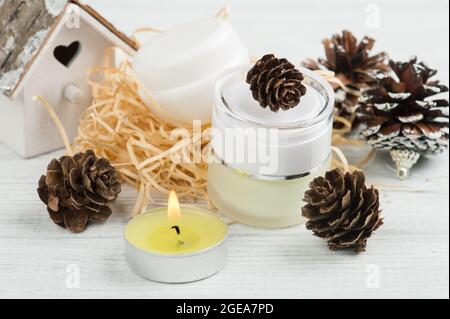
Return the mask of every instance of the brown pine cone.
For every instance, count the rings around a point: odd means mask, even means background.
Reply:
[[[390,71],[389,65],[387,63],[387,55],[384,51],[375,55],[370,55],[376,40],[366,36],[359,43],[356,37],[350,32],[343,30],[342,35],[336,34],[330,39],[323,40],[324,50],[325,48],[326,59],[308,60],[303,63],[304,66],[312,70],[328,70],[334,72],[336,77],[345,85],[357,92],[371,87],[377,84],[376,78],[380,73],[383,74]],[[353,122],[355,118],[355,112],[359,104],[357,96],[345,92],[340,86],[335,83],[330,83],[333,87],[336,93],[335,114]]]
[[[379,206],[379,195],[378,190],[373,187],[369,188],[365,187],[365,177],[363,172],[359,171],[343,173],[340,170],[336,169],[326,173],[326,177],[319,177],[313,180],[310,184],[310,189],[306,191],[304,201],[308,204],[302,208],[302,215],[308,219],[306,225],[307,229],[312,230],[315,235],[326,240],[330,249],[335,250],[347,248],[353,248],[355,252],[359,253],[366,250],[367,241],[374,231],[378,229],[383,223]]]
[[[37,190],[40,198],[46,205],[51,218],[57,224],[68,229],[73,232],[82,232],[86,227],[88,222],[102,222],[107,220],[110,216],[112,212],[110,207],[115,201],[121,190],[121,185],[118,181],[116,169],[110,165],[109,161],[103,158],[97,158],[92,150],[88,150],[84,153],[77,153],[73,157],[67,156],[52,160],[48,166],[46,175],[41,176]]]
[[[427,66],[422,62],[417,62],[417,58],[414,58],[405,63],[391,61],[390,63],[395,75],[380,78],[380,84],[377,88],[366,91],[361,101],[362,106],[358,111],[358,117],[368,126],[362,132],[368,144],[378,149],[387,150],[406,150],[420,154],[431,155],[441,153],[448,147],[449,133],[449,103],[447,99],[437,98],[438,94],[448,91],[448,87],[440,84],[439,81],[431,79],[437,72]]]
[[[271,111],[276,112],[280,109],[284,110],[288,110],[298,105],[302,96],[306,94],[306,88],[302,83],[304,78],[302,73],[294,67],[295,66],[285,59],[278,59],[272,54],[268,54],[261,58],[247,74],[246,82],[250,84],[250,89],[255,100],[264,108],[269,107]]]

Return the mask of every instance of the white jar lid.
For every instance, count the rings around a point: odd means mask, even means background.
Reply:
[[[253,99],[249,86],[245,81],[245,77],[251,66],[247,66],[229,71],[216,82],[215,107],[213,113],[212,147],[218,158],[226,164],[247,173],[261,176],[286,179],[302,176],[325,164],[329,158],[331,149],[332,125],[332,113],[334,105],[334,92],[328,82],[315,72],[299,67],[298,68],[305,76],[303,83],[307,88],[307,94],[302,97],[299,105],[287,111],[280,110],[276,113],[267,108],[263,108]]]
[[[248,56],[248,52],[241,42],[236,32],[231,24],[223,19],[215,18],[207,18],[183,24],[160,34],[141,47],[133,61],[133,68],[143,84],[149,91],[159,91],[168,90],[198,81],[218,71],[223,70],[223,66],[228,65],[235,61],[237,56]]]

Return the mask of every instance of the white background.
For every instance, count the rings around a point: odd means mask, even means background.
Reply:
[[[302,298],[325,297],[347,298],[392,297],[449,297],[449,153],[419,163],[408,181],[399,182],[389,167],[389,158],[379,155],[366,170],[369,182],[384,185],[381,190],[385,224],[369,242],[367,253],[359,255],[347,252],[329,252],[324,242],[314,237],[302,226],[284,230],[266,231],[233,224],[230,230],[230,254],[228,264],[221,273],[205,281],[182,285],[163,285],[142,280],[131,273],[125,263],[122,233],[136,196],[133,190],[126,186],[109,223],[90,227],[82,234],[76,235],[68,233],[51,222],[35,191],[37,182],[51,158],[61,155],[62,151],[25,161],[0,144],[0,297],[82,297],[235,298]],[[426,1],[410,0],[357,1],[231,0],[227,2],[208,0],[121,1],[93,0],[88,2],[127,34],[139,27],[150,26],[164,29],[181,22],[212,15],[225,3],[232,8],[231,20],[252,52],[257,56],[271,52],[298,62],[305,58],[324,55],[320,40],[346,27],[359,36],[367,34],[377,38],[376,50],[387,50],[394,59],[405,59],[414,54],[439,70],[439,77],[445,84],[449,83],[449,5],[447,0]],[[368,12],[379,11],[379,27],[368,22]],[[363,155],[363,151],[346,150],[353,160]],[[408,188],[408,192],[396,190],[391,186]]]

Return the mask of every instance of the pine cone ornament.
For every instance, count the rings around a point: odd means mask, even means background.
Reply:
[[[302,208],[302,215],[308,219],[306,225],[307,229],[312,230],[315,235],[326,240],[330,249],[335,250],[351,248],[358,253],[365,252],[368,238],[383,224],[379,207],[379,195],[378,190],[373,187],[369,188],[365,187],[365,177],[363,172],[359,171],[343,173],[338,169],[326,172],[326,177],[319,177],[313,180],[310,184],[310,189],[306,191],[304,201],[308,204]]]
[[[390,151],[392,156],[396,163],[399,177],[403,178],[407,177],[409,168],[415,163],[420,155],[433,155],[441,153],[448,147],[449,133],[449,103],[448,99],[437,98],[438,94],[448,92],[448,86],[441,85],[439,81],[431,79],[438,71],[431,69],[422,62],[418,62],[416,57],[407,62],[389,62],[395,75],[380,77],[380,83],[379,87],[366,91],[361,101],[362,106],[358,111],[358,116],[367,126],[362,133],[368,144],[378,149]]]
[[[268,54],[261,58],[247,74],[246,82],[250,85],[253,97],[264,108],[269,107],[271,111],[276,112],[281,109],[288,110],[298,105],[302,96],[306,94],[306,88],[302,83],[304,77],[302,73],[296,69],[294,65],[285,59],[278,59],[272,54]]]
[[[336,93],[335,114],[345,118],[353,123],[355,117],[355,112],[359,105],[358,98],[360,91],[371,87],[377,83],[376,78],[379,73],[385,73],[390,70],[387,61],[387,54],[383,52],[374,55],[370,55],[376,40],[366,36],[359,42],[351,32],[343,30],[342,35],[336,34],[330,39],[323,40],[323,44],[325,49],[326,59],[319,58],[317,61],[310,59],[304,62],[303,65],[312,70],[326,70],[334,72],[336,77],[346,86],[354,91],[358,94],[351,94],[346,92],[336,83],[332,82],[331,84]]]
[[[75,233],[83,232],[89,222],[102,222],[107,220],[110,216],[112,212],[110,207],[115,201],[121,190],[121,185],[118,181],[116,169],[110,165],[109,161],[103,158],[97,158],[92,150],[88,150],[84,153],[77,153],[73,157],[67,156],[52,160],[48,166],[47,173],[40,178],[37,191],[40,198],[46,205],[51,218],[57,224]]]

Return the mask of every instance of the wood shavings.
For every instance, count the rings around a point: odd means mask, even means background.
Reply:
[[[138,197],[133,211],[133,215],[143,212],[152,201],[151,194],[153,190],[168,195],[171,190],[175,190],[181,199],[198,200],[196,199],[208,200],[206,191],[207,163],[203,161],[191,163],[176,163],[172,161],[173,156],[182,152],[186,156],[194,157],[195,142],[204,150],[210,140],[203,133],[209,126],[202,127],[199,135],[194,128],[185,128],[190,136],[183,138],[171,138],[171,132],[179,128],[176,124],[171,123],[156,116],[152,111],[157,105],[145,105],[138,95],[138,82],[132,73],[129,62],[125,61],[117,68],[108,65],[91,70],[88,83],[92,86],[93,100],[92,105],[82,114],[78,135],[75,139],[73,148],[78,151],[92,149],[100,156],[107,158],[118,171],[125,182],[135,187],[138,191]],[[102,77],[102,81],[97,82],[92,79]]]

